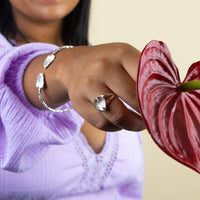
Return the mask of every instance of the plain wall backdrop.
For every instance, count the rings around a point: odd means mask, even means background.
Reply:
[[[192,0],[188,1],[184,0],[114,0],[92,0],[91,16],[90,23],[90,41],[93,45],[112,42],[126,42],[134,46],[141,51],[148,42],[153,39],[161,40],[167,44],[174,60],[179,70],[182,80],[186,74],[187,70],[192,63],[200,60],[200,0]],[[142,131],[145,160],[145,177],[144,200],[200,200],[200,175],[192,170],[182,165],[166,155],[158,148],[150,137],[147,131]]]

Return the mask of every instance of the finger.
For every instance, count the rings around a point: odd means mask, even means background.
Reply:
[[[126,45],[126,48],[125,48],[123,53],[121,57],[121,63],[122,65],[131,77],[136,81],[137,79],[137,71],[141,52],[135,48],[134,47],[130,45]]]
[[[99,112],[91,101],[86,98],[86,94],[88,93],[84,93],[84,95],[80,95],[79,93],[79,97],[80,101],[76,98],[72,98],[71,101],[74,108],[76,108],[77,112],[88,122],[95,127],[101,130],[112,132],[113,131],[117,131],[121,129],[113,124],[100,113],[102,112]]]
[[[95,106],[91,102],[87,101],[84,104],[85,108],[82,109],[81,116],[82,114],[84,115],[84,119],[90,123],[92,125],[97,128],[101,130],[112,132],[113,131],[117,131],[123,129],[115,125],[109,120],[103,116],[99,110],[97,110]]]
[[[119,98],[115,95],[115,98],[111,101],[107,107],[105,112],[98,111],[95,106],[93,103],[95,98],[100,95],[102,94],[106,95],[114,92],[109,89],[108,87],[103,84],[96,84],[96,86],[95,83],[91,85],[90,92],[86,93],[89,96],[88,99],[93,107],[90,107],[90,113],[95,113],[95,116],[98,116],[100,120],[105,120],[105,119],[113,125],[119,128],[120,129],[125,129],[134,131],[138,131],[144,129],[143,120],[142,122],[141,116],[140,116],[126,107]],[[100,118],[96,111],[97,111],[101,114],[104,119]]]
[[[120,99],[116,97],[110,102],[105,112],[101,112],[103,116],[111,122],[116,126],[120,128],[129,130],[134,131],[139,131],[144,129],[144,125],[141,116],[131,110],[126,107]]]
[[[132,78],[125,70],[124,68],[120,66],[121,67],[116,67],[116,69],[111,72],[105,73],[104,78],[105,83],[110,90],[111,90],[119,97],[130,106],[138,112],[140,112],[139,110],[139,106],[137,101],[136,90],[136,83]]]

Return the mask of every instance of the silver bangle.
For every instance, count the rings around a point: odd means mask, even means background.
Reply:
[[[36,84],[37,89],[38,87],[38,95],[39,99],[43,105],[46,109],[51,111],[53,112],[60,113],[71,110],[73,107],[71,106],[61,110],[57,109],[54,109],[48,106],[45,102],[41,94],[41,90],[44,86],[45,84],[44,73],[40,73],[37,77]],[[66,46],[62,46],[57,49],[51,53],[51,54],[47,56],[43,64],[44,69],[47,69],[51,63],[55,60],[56,56],[56,53],[62,50],[63,49],[68,48],[66,49],[71,48],[73,48],[73,46],[68,46],[68,45]]]

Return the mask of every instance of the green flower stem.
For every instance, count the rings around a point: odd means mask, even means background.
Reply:
[[[191,81],[185,82],[179,85],[179,89],[184,92],[194,90],[196,90],[200,89],[200,80],[193,80],[195,81]]]

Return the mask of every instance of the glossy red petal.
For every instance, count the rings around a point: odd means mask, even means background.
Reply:
[[[198,168],[199,166],[198,170],[200,173],[200,132],[199,134],[200,126],[200,122],[199,115],[197,118],[197,110],[198,112],[200,111],[199,107],[197,108],[191,99],[186,96],[185,95],[185,100],[184,104],[185,108],[185,116],[187,128],[188,138],[190,142],[191,146],[192,150],[193,148],[194,156],[196,161],[195,166],[196,164]],[[187,159],[190,160],[190,158]]]
[[[179,88],[180,80],[178,70],[172,59],[169,51],[166,45],[163,42],[151,41],[144,49],[141,55],[138,71],[137,88],[138,101],[143,119],[147,129],[155,142],[163,151],[174,159],[191,168],[200,173],[200,90],[198,90],[187,92],[181,92]],[[200,80],[200,61],[190,66],[184,82],[195,80]]]
[[[141,106],[143,107],[143,111],[146,112],[147,104],[148,99],[150,94],[151,94],[151,91],[158,87],[164,88],[162,87],[170,88],[166,90],[168,94],[174,86],[172,85],[171,84],[168,79],[164,77],[159,74],[150,74],[152,75],[148,77],[148,78],[144,83],[143,88],[142,86],[142,91],[145,91],[140,95],[141,101]]]
[[[194,80],[200,80],[200,60],[199,62],[193,63],[188,70],[188,71],[185,78],[183,82],[186,82]]]
[[[169,96],[174,96],[175,94],[171,88],[160,86],[156,87],[155,88],[150,94],[147,102],[147,111],[145,117],[148,125],[150,123],[149,130],[150,133],[160,146],[164,146],[161,135],[160,134],[160,130],[158,121],[159,121],[158,115],[161,104],[161,102],[165,101],[165,99]],[[150,105],[152,106],[148,106],[148,105]]]
[[[170,133],[170,128],[169,126],[171,118],[172,120],[173,111],[174,113],[175,102],[178,100],[176,99],[180,96],[177,94],[173,93],[167,97],[161,104],[158,114],[158,125],[161,137],[164,145],[162,146],[165,146],[164,151],[173,155],[179,154],[178,148],[176,144],[176,143],[173,142],[174,140],[173,136]],[[176,157],[175,155],[174,157]],[[164,119],[166,120],[163,120]]]
[[[171,137],[173,137],[173,144],[177,144],[176,145],[178,148],[179,154],[174,154],[178,156],[180,162],[181,162],[186,165],[190,166],[194,169],[198,171],[196,168],[197,159],[196,161],[196,155],[193,148],[192,140],[191,136],[188,131],[191,127],[188,127],[188,123],[189,121],[187,115],[188,108],[186,106],[185,102],[185,98],[181,95],[177,102],[176,102],[174,111],[171,119],[169,124],[170,132]]]
[[[162,73],[160,74],[167,76],[165,77],[171,79],[173,84],[176,85],[180,83],[180,80],[178,70],[176,66],[171,58],[170,53],[166,45],[162,42],[156,41],[154,40],[147,44],[142,53],[139,66],[140,68],[140,76],[138,76],[138,79],[143,79],[147,76],[151,75],[151,73]]]
[[[188,114],[187,112],[188,126],[188,130],[190,136],[191,134],[191,142],[193,145],[194,150],[196,154],[197,158],[199,161],[200,162],[200,103],[199,99],[200,96],[199,91],[193,91],[186,94],[185,93],[185,97],[187,104],[188,105],[186,105],[188,109],[187,108]],[[198,164],[200,165],[200,163]]]

